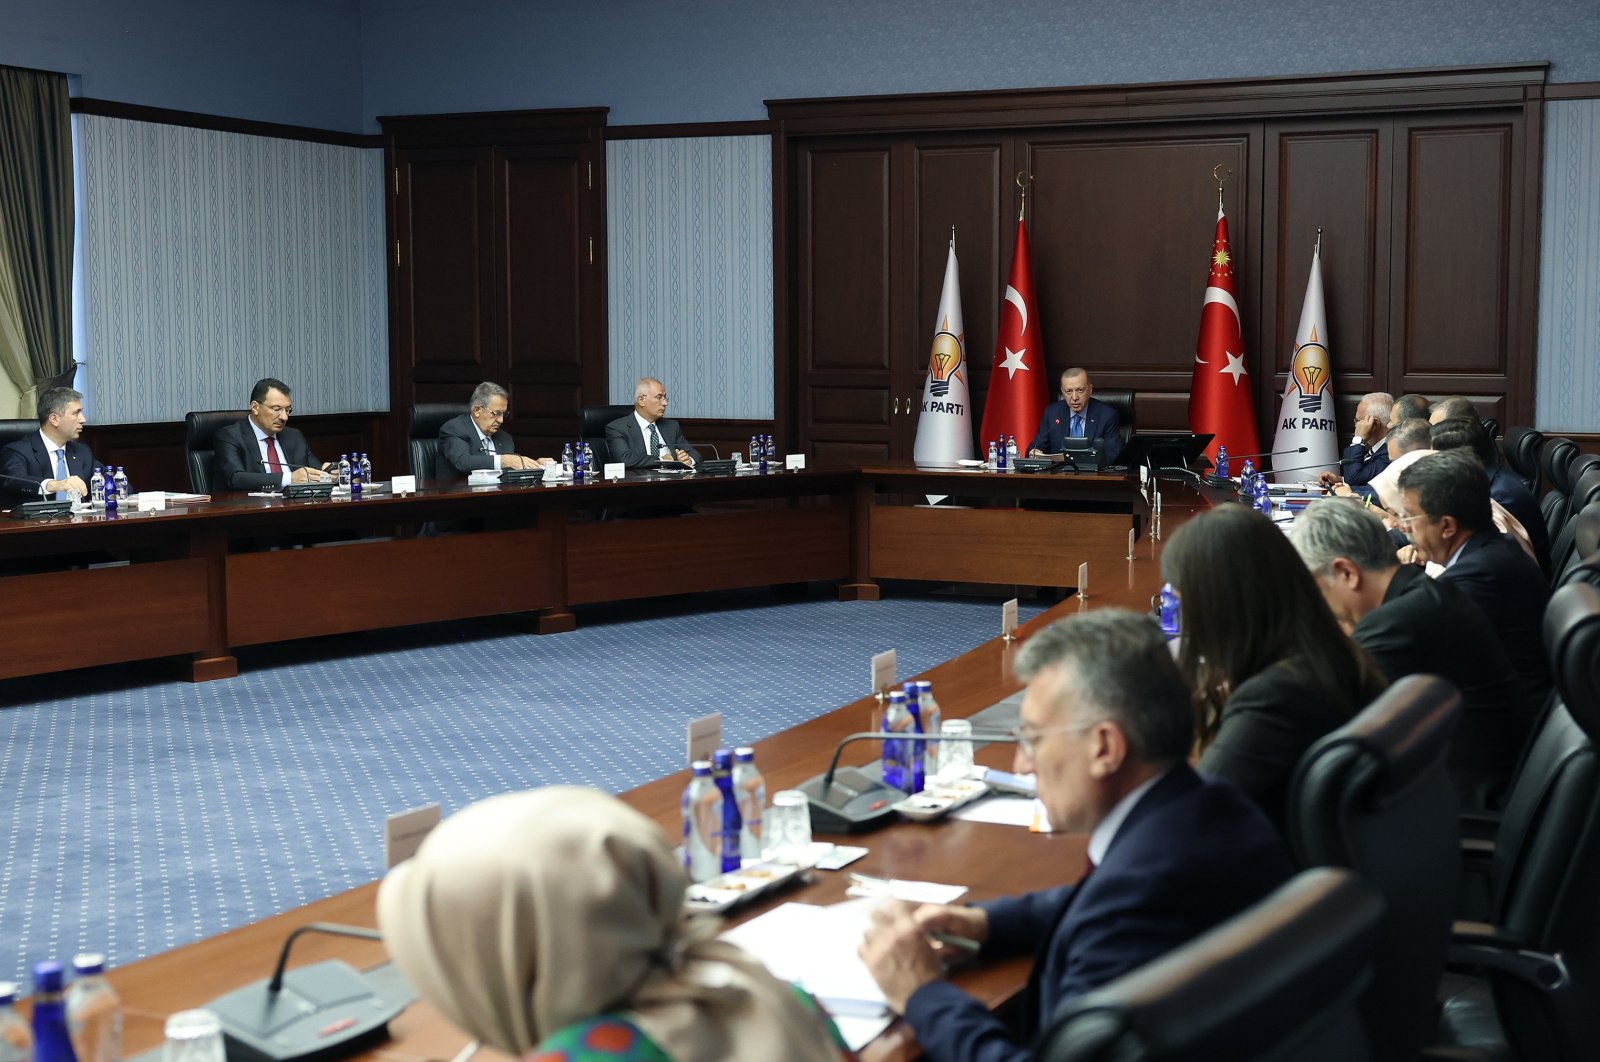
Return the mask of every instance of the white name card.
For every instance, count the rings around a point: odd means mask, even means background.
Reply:
[[[722,717],[720,712],[689,721],[687,732],[687,741],[688,761],[691,765],[698,760],[710,761],[716,749],[722,746]]]
[[[896,684],[897,674],[897,651],[892,649],[875,655],[871,659],[871,673],[872,691],[875,695],[885,692]]]
[[[164,491],[141,491],[136,494],[137,511],[161,511],[166,509],[166,496]]]
[[[1086,599],[1088,595],[1088,583],[1089,579],[1088,570],[1088,562],[1084,562],[1079,565],[1077,578],[1078,586],[1078,597],[1081,599]]]
[[[1014,598],[1005,602],[1002,607],[1002,637],[1009,641],[1012,637],[1018,624],[1018,599]]]
[[[604,464],[603,473],[603,479],[606,481],[612,481],[624,479],[626,472],[626,465],[622,462],[608,462]]]
[[[440,821],[440,804],[435,803],[387,816],[385,824],[385,853],[386,867],[390,869],[414,855],[427,835]]]
[[[414,493],[416,489],[416,475],[405,475],[403,476],[395,476],[391,479],[390,488],[392,494],[399,495]]]
[[[806,466],[806,456],[803,454],[789,454],[785,455],[785,468],[788,470],[803,470]]]

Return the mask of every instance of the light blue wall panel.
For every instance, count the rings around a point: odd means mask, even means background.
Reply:
[[[389,405],[382,152],[91,116],[78,116],[85,279],[89,408],[92,419],[105,423],[179,420],[188,410],[244,407],[254,380],[271,374],[293,386],[297,414],[381,410]]]
[[[1600,100],[1552,101],[1547,105],[1540,273],[1540,303],[1536,423],[1545,431],[1600,432]]]
[[[631,403],[637,378],[652,374],[667,383],[673,416],[770,419],[773,415],[773,320],[771,143],[766,135],[613,141],[607,144],[608,284],[611,402]]]

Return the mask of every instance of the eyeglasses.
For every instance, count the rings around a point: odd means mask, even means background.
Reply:
[[[1067,723],[1038,727],[1027,724],[1020,724],[1012,728],[1009,732],[1016,741],[1023,754],[1031,759],[1035,756],[1038,738],[1047,733],[1063,731],[1081,733],[1093,728],[1099,721],[1087,723]]]
[[[655,401],[668,401],[668,397],[667,393],[663,392],[662,393],[641,395],[640,397]]]
[[[263,407],[273,414],[292,415],[293,411],[293,406],[273,405],[267,405]]]
[[[503,409],[498,411],[488,410],[484,410],[490,419],[495,420],[502,420],[506,417],[508,410]]]
[[[1397,517],[1397,525],[1403,531],[1409,532],[1411,528],[1417,521],[1431,519],[1430,515],[1425,514],[1404,515]]]

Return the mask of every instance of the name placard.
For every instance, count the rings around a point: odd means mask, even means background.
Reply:
[[[870,676],[873,695],[883,693],[895,686],[897,677],[897,651],[892,649],[874,655],[871,659],[871,672]]]
[[[166,509],[166,496],[164,491],[142,491],[137,493],[136,498],[137,511],[161,511]]]
[[[426,836],[439,823],[441,816],[439,803],[434,803],[417,808],[388,815],[385,823],[385,855],[386,867],[391,869],[399,863],[413,856]]]
[[[1018,599],[1014,598],[1005,602],[1002,607],[1002,637],[1009,642],[1013,638],[1015,630],[1018,624]]]
[[[624,478],[626,473],[626,467],[625,463],[619,462],[608,462],[604,464],[603,473],[603,480],[610,481],[620,480]]]
[[[409,494],[416,492],[416,475],[405,475],[403,476],[395,476],[391,479],[390,486],[391,493],[397,495]]]
[[[788,470],[803,470],[806,466],[806,454],[789,454],[785,455],[785,468]]]
[[[720,712],[689,721],[687,732],[687,742],[688,762],[691,764],[699,760],[711,760],[716,749],[722,746],[722,717]]]

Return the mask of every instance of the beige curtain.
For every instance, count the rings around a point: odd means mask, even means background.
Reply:
[[[68,372],[72,369],[71,298],[74,215],[71,154],[70,108],[65,75],[0,66],[0,367],[28,403],[37,385]]]

